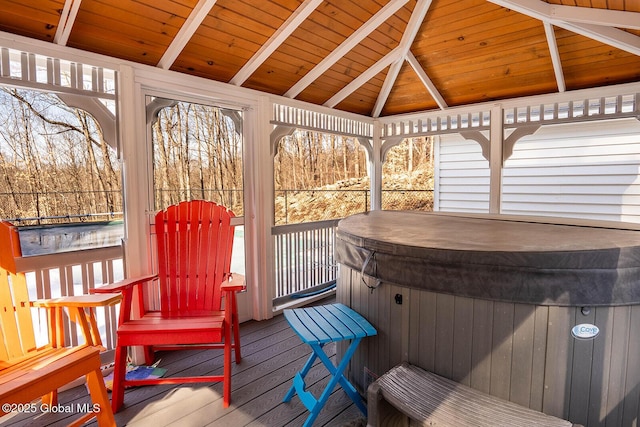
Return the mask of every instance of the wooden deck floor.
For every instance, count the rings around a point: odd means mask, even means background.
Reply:
[[[241,363],[233,366],[232,389],[232,402],[229,408],[223,410],[221,396],[222,388],[220,383],[213,384],[141,387],[125,391],[125,406],[116,416],[117,426],[222,426],[226,427],[247,426],[291,427],[302,426],[308,413],[296,395],[290,403],[282,403],[282,399],[290,386],[293,376],[302,366],[311,352],[290,329],[283,316],[279,315],[270,320],[258,322],[252,321],[241,324],[240,328],[243,358]],[[221,351],[182,351],[162,353],[160,367],[168,369],[167,376],[189,373],[221,372]],[[363,416],[341,388],[336,388],[314,426],[366,426]],[[69,423],[68,414],[55,414],[49,413],[28,417],[24,415],[0,418],[0,425],[15,426],[60,426]],[[316,365],[307,376],[307,386],[317,397],[328,381],[328,374],[322,365]],[[60,394],[60,406],[66,407],[88,402],[83,385]],[[329,344],[324,347],[335,363],[335,345]]]

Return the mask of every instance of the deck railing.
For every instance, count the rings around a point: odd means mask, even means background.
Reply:
[[[339,219],[275,226],[271,230],[275,241],[274,249],[275,253],[275,282],[274,305],[279,305],[287,301],[315,293],[336,284],[337,267],[334,257],[335,233]],[[18,260],[18,268],[26,274],[31,298],[51,298],[85,294],[97,286],[123,279],[124,275],[123,252],[121,246],[114,246],[42,255],[26,256]],[[104,345],[109,349],[114,349],[118,307],[112,307],[105,309],[99,309],[97,314],[99,326]],[[82,341],[81,335],[67,318],[65,324],[65,331],[69,345]],[[41,330],[46,338],[46,319],[42,318],[37,328]]]
[[[279,225],[272,227],[272,234],[275,239],[275,290],[274,305],[279,305],[288,299],[311,294],[336,282],[337,266],[334,258],[335,232],[338,222],[341,218],[310,222]],[[429,211],[433,211],[433,190],[383,190],[383,209],[395,209]],[[356,199],[360,195],[360,203],[349,204],[343,204],[343,215],[368,211],[368,190],[357,190],[326,192],[335,198],[334,192]],[[288,203],[283,203],[283,213],[279,212],[280,216],[276,215],[276,222],[280,224],[292,217],[288,211]],[[281,190],[283,200],[286,200],[287,190]],[[324,192],[308,190],[307,193],[325,194]],[[297,190],[298,196],[305,191]],[[318,214],[330,214],[330,211]]]
[[[275,238],[275,295],[274,304],[278,304],[286,299],[300,297],[327,286],[335,282],[337,268],[334,257],[335,230],[339,219],[278,226],[272,228],[272,233]]]
[[[304,295],[335,283],[337,268],[333,256],[337,219],[317,222],[272,227],[275,238],[275,303]],[[31,299],[50,298],[87,294],[90,290],[100,285],[124,279],[123,253],[121,246],[115,246],[41,255],[27,256],[18,260],[18,269],[26,274]],[[103,343],[107,349],[113,349],[115,345],[115,335],[119,306],[97,309],[97,319]],[[67,344],[75,345],[82,341],[82,335],[69,320],[64,318],[64,327]],[[47,332],[46,317],[35,314],[36,329],[40,332],[39,344],[44,344]]]
[[[337,220],[331,220],[274,227],[276,259],[275,271],[276,281],[275,302],[300,297],[333,284],[336,278],[336,267],[333,254]],[[102,284],[110,283],[124,278],[123,252],[120,246],[73,251],[21,257],[18,261],[18,269],[26,274],[31,299],[50,298],[87,294],[90,290]],[[115,335],[119,306],[97,309],[97,319],[103,343],[107,349],[113,349],[115,345]],[[76,345],[83,340],[81,334],[69,320],[64,318],[64,327],[67,344]],[[39,344],[44,344],[47,336],[46,317],[36,313],[35,328],[40,333]]]
[[[64,224],[74,222],[82,222],[119,220],[123,219],[122,192],[118,190],[110,191],[80,191],[74,189],[66,191],[53,191],[12,193],[0,192],[0,217],[18,226],[56,224]]]
[[[321,222],[327,220],[334,220],[337,216],[342,217],[361,212],[365,212],[369,209],[370,201],[370,191],[366,189],[319,189],[301,190],[286,189],[275,191],[276,200],[275,219],[276,226],[297,223]],[[301,205],[305,207],[301,210],[295,206]]]
[[[302,222],[331,220],[337,217],[344,217],[354,214],[369,211],[371,198],[369,189],[343,189],[335,190],[327,189],[295,190],[287,189],[275,191],[276,200],[275,217],[276,226]],[[410,210],[433,211],[433,189],[383,189],[381,193],[382,201],[382,209],[389,210]],[[290,205],[290,200],[296,201],[294,206]],[[304,206],[303,210],[298,209],[300,205]]]
[[[100,285],[123,279],[123,252],[121,246],[108,247],[23,257],[17,260],[17,268],[25,274],[31,299],[52,298],[87,294],[92,289]],[[99,308],[95,311],[103,344],[108,349],[115,349],[115,331],[117,324],[119,305],[114,307]],[[66,316],[64,322],[66,345],[76,345],[83,342],[82,335]],[[42,313],[36,312],[34,318],[34,326],[39,333],[38,344],[45,344],[47,335],[46,318]]]

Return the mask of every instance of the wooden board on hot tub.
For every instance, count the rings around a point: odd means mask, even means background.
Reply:
[[[338,262],[379,280],[441,293],[499,301],[568,306],[586,306],[640,304],[640,229],[634,224],[569,221],[565,219],[478,215],[470,216],[453,214],[391,211],[374,211],[347,217],[339,222],[336,237],[336,258]]]

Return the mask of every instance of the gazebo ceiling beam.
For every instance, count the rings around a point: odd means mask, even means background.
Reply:
[[[384,81],[383,86],[378,96],[372,113],[372,117],[379,117],[380,114],[387,100],[391,90],[396,80],[402,65],[409,52],[412,44],[431,4],[432,0],[418,0],[398,47],[400,51],[400,58],[397,63],[392,66]]]
[[[212,8],[215,4],[217,0],[200,0],[194,8],[185,22],[180,29],[170,45],[165,52],[157,65],[158,67],[166,70],[170,68],[191,38],[200,26]]]
[[[554,25],[556,25],[608,45],[625,51],[634,55],[640,56],[640,37],[634,35],[623,30],[615,28],[589,24],[572,24],[560,22]]]
[[[431,4],[431,0],[419,0],[412,13],[399,45],[398,48],[400,51],[400,58],[397,63],[393,65],[387,74],[375,104],[373,108],[372,117],[379,117],[383,107],[386,103],[392,88],[395,83],[403,63],[409,53],[414,40]]]
[[[400,48],[395,48],[372,66],[324,103],[324,106],[332,108],[339,103],[369,80],[388,66],[402,58]]]
[[[236,74],[229,83],[238,86],[242,85],[279,46],[283,43],[316,8],[321,4],[323,0],[305,0],[283,24],[269,39]]]
[[[590,24],[620,28],[640,30],[640,12],[621,11],[615,10],[574,6],[554,5],[550,5],[550,15],[553,19],[576,23]]]
[[[578,7],[566,6],[577,11],[576,18],[569,18],[565,16],[571,12],[563,8],[558,9],[547,3],[539,0],[535,1],[529,0],[489,0],[490,2],[551,24],[636,55],[640,55],[640,37],[634,35],[623,30],[612,27],[616,25],[637,27],[640,13],[630,12],[608,13],[613,11],[606,9],[595,9],[590,12]],[[584,23],[588,14],[590,22],[598,22],[598,24]],[[606,25],[601,25],[600,20],[601,15]],[[597,14],[598,20],[594,21]]]
[[[561,63],[561,59],[560,57],[554,30],[552,24],[547,22],[543,22],[544,27],[551,58],[555,76],[558,89],[559,92],[566,92],[566,86]]]
[[[333,51],[285,93],[284,97],[294,98],[338,61],[377,28],[402,7],[406,4],[408,0],[392,0],[374,15],[362,26],[346,39]]]
[[[392,64],[386,76],[382,87],[379,93],[372,113],[372,117],[377,118],[380,114],[385,103],[396,80],[402,66],[405,61],[401,58]]]
[[[412,53],[413,52],[408,52],[407,57],[407,61],[412,67],[423,84],[427,89],[438,105],[440,109],[444,110],[449,106],[439,92],[435,85],[428,76],[423,67],[419,63],[417,59]]]
[[[64,46],[66,45],[76,18],[82,0],[65,0],[65,4],[64,4],[54,38],[54,43]]]

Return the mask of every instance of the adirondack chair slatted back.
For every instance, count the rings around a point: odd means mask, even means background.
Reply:
[[[22,256],[17,228],[5,221],[0,221],[0,402],[0,418],[9,412],[7,404],[27,403],[42,397],[42,402],[52,407],[57,405],[58,388],[85,376],[91,400],[100,410],[83,414],[75,419],[71,425],[81,425],[95,417],[100,427],[111,427],[116,425],[110,406],[100,366],[100,342],[93,312],[88,316],[86,310],[119,303],[121,294],[105,294],[98,297],[92,296],[30,301],[25,275],[16,269],[16,260]],[[87,346],[63,347],[64,332],[58,329],[64,308],[69,310],[78,325],[85,333]],[[49,339],[47,344],[37,347],[31,313],[33,305],[47,312]]]
[[[16,272],[15,259],[21,256],[21,251],[17,228],[6,221],[0,221],[0,242],[3,242],[0,249],[0,367],[6,363],[23,357],[36,348],[36,342],[33,327],[28,291],[24,274]]]
[[[229,224],[234,213],[223,206],[210,202],[197,200],[173,205],[155,215],[155,222],[158,256],[158,276],[160,284],[160,301],[162,314],[167,316],[196,314],[204,312],[222,310],[222,293],[220,287],[223,281],[228,279],[230,272],[234,227]]]

